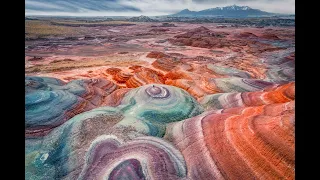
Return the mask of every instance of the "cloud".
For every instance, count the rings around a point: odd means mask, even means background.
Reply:
[[[26,15],[35,15],[39,14],[46,15],[57,15],[61,14],[76,15],[88,15],[123,16],[131,16],[146,15],[150,16],[155,15],[166,15],[175,13],[187,8],[191,10],[197,11],[210,8],[219,7],[236,4],[237,5],[243,5],[269,12],[294,14],[295,10],[295,0],[49,0],[26,0]]]
[[[50,1],[42,0],[26,0],[26,12],[37,12],[48,13],[53,12],[74,13],[97,12],[141,12],[141,10],[136,7],[123,4],[120,3],[116,0],[54,0]]]
[[[44,10],[51,9],[54,10],[52,9],[60,10],[58,9],[62,10],[65,9],[65,8],[58,5],[53,4],[44,2],[32,1],[27,0],[25,3],[26,8],[29,9],[36,9],[38,8]]]

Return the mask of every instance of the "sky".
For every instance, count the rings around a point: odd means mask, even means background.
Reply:
[[[73,16],[138,16],[143,15],[150,16],[167,15],[176,13],[184,9],[188,9],[194,11],[218,7],[222,7],[230,5],[248,6],[252,8],[274,13],[295,14],[295,0],[25,0],[25,15],[50,15]]]

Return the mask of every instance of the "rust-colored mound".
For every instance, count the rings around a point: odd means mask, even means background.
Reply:
[[[108,68],[107,70],[106,68],[106,73],[112,75],[114,75],[121,71],[121,69],[117,68]]]
[[[164,78],[167,79],[175,80],[178,79],[183,79],[192,80],[192,79],[191,75],[185,72],[185,71],[178,70],[174,70],[172,71],[171,71],[166,74],[165,74]]]
[[[242,32],[238,34],[237,33],[236,37],[243,38],[254,38],[258,37],[258,36],[250,32]]]
[[[154,58],[159,59],[160,58],[167,57],[169,56],[164,53],[155,51],[153,51],[149,53],[146,57],[150,58]]]
[[[142,67],[133,71],[134,74],[126,81],[126,85],[128,88],[132,88],[142,86],[148,84],[155,83],[160,84],[164,84],[164,82],[163,75],[160,73],[156,71],[149,68]]]
[[[134,70],[140,69],[142,66],[136,65],[132,66],[130,66],[129,69]]]
[[[165,138],[174,143],[182,153],[186,161],[188,172],[188,177],[192,179],[295,179],[294,129],[295,125],[294,106],[294,101],[286,103],[244,108],[235,108],[223,110],[219,112],[215,111],[210,111],[189,119],[168,125]]]
[[[180,64],[180,60],[177,58],[173,57],[167,58],[168,57],[164,57],[159,59],[158,59],[152,63],[152,66],[158,69],[165,71],[169,71],[176,67],[176,66]]]
[[[275,51],[280,50],[285,48],[275,46],[269,43],[263,43],[259,40],[266,40],[270,41],[281,40],[278,36],[273,33],[269,32],[263,32],[262,35],[258,36],[252,32],[248,32],[232,33],[234,35],[230,35],[230,33],[224,32],[218,32],[212,31],[207,28],[203,27],[199,27],[188,31],[188,32],[174,36],[174,37],[167,40],[174,45],[181,46],[188,46],[204,48],[212,49],[217,48],[230,48],[237,52],[241,49],[246,49],[245,47],[249,46],[250,48],[246,52],[254,54],[259,54],[263,52]]]
[[[119,72],[112,78],[119,83],[124,83],[131,78],[129,77],[132,77],[132,74],[123,72]]]
[[[265,33],[263,34],[259,37],[272,40],[279,40],[280,39],[277,35],[270,33]]]
[[[206,48],[212,48],[217,47],[215,48],[220,48],[233,45],[232,44],[245,46],[247,42],[243,41],[227,39],[226,36],[230,34],[229,33],[223,32],[216,32],[212,31],[202,26],[197,28],[190,30],[186,33],[177,35],[172,38],[169,39],[169,43],[170,42],[175,45],[180,45],[197,47]]]

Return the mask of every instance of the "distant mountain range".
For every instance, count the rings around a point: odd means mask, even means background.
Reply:
[[[157,20],[152,19],[147,16],[145,16],[141,15],[141,16],[129,18],[128,21],[135,22],[157,22]]]
[[[199,11],[190,11],[189,9],[185,9],[175,14],[171,15],[172,16],[207,16],[226,17],[254,17],[269,16],[278,15],[278,14],[262,11],[258,9],[254,9],[247,6],[243,6],[231,5],[233,6],[220,7],[212,8]]]

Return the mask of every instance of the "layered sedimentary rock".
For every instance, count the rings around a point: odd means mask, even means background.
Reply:
[[[176,67],[177,65],[181,64],[180,60],[178,58],[172,57],[163,57],[158,59],[152,63],[152,66],[163,71],[169,71]]]
[[[273,82],[280,83],[290,82],[295,81],[295,54],[293,49],[289,49],[287,50],[281,51],[277,53],[266,53],[262,54],[263,59],[263,63],[264,63],[268,66],[268,70],[266,72],[266,79]]]
[[[222,66],[212,64],[208,64],[207,67],[209,69],[218,74],[231,76],[245,78],[252,78],[252,76],[247,72],[240,70],[239,70],[235,68]]]
[[[162,34],[166,32],[167,31],[171,31],[169,29],[161,28],[153,28],[155,29],[150,29],[152,30],[148,31],[156,34]]]
[[[117,89],[116,85],[109,81],[101,79],[97,79],[77,80],[66,83],[55,78],[27,77],[25,79],[25,123],[26,135],[40,135],[49,131],[53,128],[60,125],[75,115],[89,110],[99,106],[103,103],[105,98],[112,92]]]
[[[203,112],[203,108],[199,105],[197,101],[185,91],[179,88],[171,86],[156,84],[149,84],[151,85],[142,86],[138,88],[134,89],[126,94],[118,107],[122,109],[125,113],[140,120],[138,121],[129,118],[118,124],[124,126],[134,126],[139,132],[143,132],[150,135],[155,136],[163,136],[165,129],[166,124],[172,122],[178,121],[187,118],[197,115]]]
[[[107,70],[106,68],[106,73],[111,74],[109,75],[114,75],[121,71],[121,69],[117,68],[108,68]]]
[[[149,53],[148,53],[146,57],[150,58],[154,58],[158,59],[163,57],[167,57],[169,56],[164,53],[156,51],[154,51]]]
[[[274,34],[269,32],[265,32],[259,35],[255,35],[254,33],[250,32],[243,32],[237,33],[237,32],[230,34],[230,33],[218,31],[214,31],[202,26],[197,28],[189,30],[185,33],[177,35],[167,40],[174,45],[181,46],[187,46],[205,48],[211,49],[218,48],[232,48],[235,52],[239,52],[239,48],[242,49],[247,49],[244,47],[250,47],[250,49],[246,52],[252,54],[257,55],[264,52],[271,52],[281,50],[285,48],[277,46],[282,39],[278,37],[278,36]]]
[[[179,87],[186,90],[195,97],[200,98],[206,95],[218,93],[229,92],[247,92],[263,90],[265,88],[276,84],[269,82],[256,79],[252,79],[238,78],[234,77],[232,78],[203,78],[196,80],[190,80],[180,79],[172,80],[168,79],[166,80],[166,84],[168,84]]]
[[[265,39],[274,40],[279,40],[279,37],[276,35],[272,33],[263,33],[260,37]]]
[[[293,68],[276,68],[269,70],[267,73],[268,79],[270,79],[272,81],[280,83],[285,82],[291,81],[295,81],[295,69]]]
[[[173,142],[182,153],[185,159],[187,166],[188,178],[193,179],[294,179],[295,170],[294,135],[295,120],[294,113],[294,101],[286,103],[274,104],[263,106],[240,108],[234,108],[217,111],[210,111],[189,119],[175,123],[173,123],[168,126],[165,138]]]
[[[81,172],[86,152],[93,140],[100,135],[113,132],[110,130],[114,125],[123,119],[123,114],[117,109],[110,107],[96,109],[93,111],[89,111],[78,115],[72,118],[60,126],[54,129],[48,134],[42,137],[32,138],[26,138],[25,161],[26,161],[25,170],[26,179],[77,179],[77,178]]]
[[[229,33],[223,32],[215,32],[205,27],[202,26],[197,28],[190,30],[186,33],[177,35],[170,39],[169,40],[172,44],[177,45],[191,46],[195,47],[208,48],[221,48],[229,46],[246,46],[249,42],[245,41],[241,41],[236,39],[229,39],[226,37],[230,34]]]
[[[153,179],[157,180],[170,179],[184,179],[186,176],[186,167],[182,154],[173,146],[160,138],[148,137],[139,137],[125,143],[113,136],[101,136],[94,141],[88,151],[86,159],[86,163],[78,179]]]
[[[253,79],[237,78],[218,78],[216,79],[209,79],[209,84],[214,84],[219,88],[221,92],[244,92],[261,90],[270,86],[274,85],[274,83],[269,82],[257,79]]]
[[[123,72],[120,72],[116,73],[113,79],[117,82],[120,83],[124,83],[128,81],[132,76],[132,74]]]
[[[180,22],[173,28],[163,28],[153,23],[139,23],[134,26],[101,26],[76,28],[84,32],[72,37],[54,35],[47,38],[36,38],[32,41],[27,40],[25,62],[26,66],[25,93],[26,106],[25,171],[26,179],[194,179],[295,179],[294,134],[295,67],[295,51],[294,28],[286,27],[276,27],[260,28],[231,25],[217,25],[213,23],[192,23]]]
[[[142,159],[136,159],[136,163],[148,161],[148,166],[142,165],[142,169],[154,167],[152,171],[147,173],[143,171],[145,177],[151,177],[157,179],[179,177],[184,177],[186,173],[182,156],[171,145],[160,139],[145,137],[139,140],[134,138],[148,135],[162,137],[166,129],[166,124],[178,121],[198,115],[203,112],[203,109],[197,101],[185,91],[175,87],[155,84],[140,87],[126,92],[119,104],[114,107],[106,106],[97,108],[77,115],[51,131],[47,134],[40,137],[26,138],[26,175],[27,179],[42,178],[62,178],[73,179],[77,178],[83,169],[85,153],[90,146],[86,167],[91,169],[90,164],[100,156],[101,153],[107,153],[106,157],[113,154],[121,154],[125,157],[133,157],[132,154],[137,158],[137,154],[141,154]],[[122,171],[122,166],[118,167],[114,166],[115,161],[110,160],[100,168],[92,167],[92,170],[83,170],[81,177],[92,177],[113,176],[114,172]],[[108,149],[100,150],[94,149],[96,141],[93,140],[102,135],[114,135],[128,142],[128,145],[121,145],[117,142],[118,146],[114,148]],[[160,151],[156,154],[162,154],[158,160],[163,159],[164,166],[172,167],[159,170],[156,162],[153,158],[155,151]],[[146,156],[146,148],[150,142],[150,155]],[[99,143],[101,146],[110,145],[108,140]],[[117,162],[121,161],[120,155],[117,160]],[[125,149],[132,149],[131,153]],[[144,147],[143,152],[139,146]],[[128,164],[130,162],[124,161],[123,163]],[[106,171],[100,171],[104,167]],[[168,155],[162,153],[167,148],[165,151]]]
[[[250,92],[234,93],[219,93],[205,96],[201,98],[200,103],[207,109],[223,109],[237,107],[259,106],[264,105],[278,103],[282,103],[289,102],[295,99],[295,83],[287,83],[289,84],[282,85],[278,87],[272,87],[263,91]]]
[[[236,37],[241,38],[257,38],[258,36],[253,33],[249,32],[241,32],[237,34],[235,34]]]
[[[110,106],[114,107],[120,105],[121,102],[123,98],[126,94],[128,92],[132,89],[130,88],[120,88],[122,89],[118,89],[113,92],[108,96],[107,97],[105,100],[105,102],[101,105],[104,106]]]
[[[132,88],[141,86],[154,83],[160,84],[164,84],[163,74],[149,68],[141,67],[137,68],[133,71],[133,76],[130,77],[126,82],[127,87]]]

